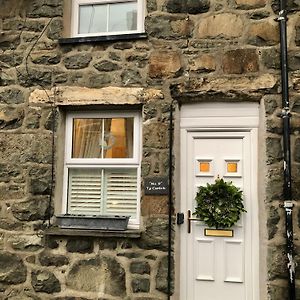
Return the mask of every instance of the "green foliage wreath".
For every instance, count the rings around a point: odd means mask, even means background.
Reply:
[[[199,187],[197,194],[195,198],[197,204],[194,215],[196,215],[200,220],[205,222],[209,227],[222,228],[228,228],[234,225],[240,218],[241,213],[246,211],[243,204],[243,195],[241,190],[235,186],[234,186],[232,182],[226,182],[222,179],[216,179],[214,184],[207,184],[207,187],[203,186]]]

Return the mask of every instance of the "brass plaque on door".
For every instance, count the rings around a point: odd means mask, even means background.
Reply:
[[[206,236],[223,237],[233,237],[234,233],[233,230],[229,229],[211,229],[205,228],[204,231],[204,235]]]

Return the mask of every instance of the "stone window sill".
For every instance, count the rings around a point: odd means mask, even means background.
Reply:
[[[116,237],[123,238],[129,238],[136,239],[141,237],[141,231],[132,229],[127,230],[123,231],[101,230],[73,229],[64,229],[57,227],[51,227],[45,231],[45,235],[48,236],[82,236],[108,238]]]
[[[88,43],[103,42],[118,41],[129,40],[142,39],[146,39],[148,34],[144,33],[139,33],[137,34],[127,34],[121,35],[101,36],[79,37],[65,38],[60,38],[59,41],[60,44],[71,44]]]

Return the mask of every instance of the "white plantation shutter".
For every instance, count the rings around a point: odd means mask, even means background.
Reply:
[[[137,203],[137,169],[126,169],[124,170],[118,170],[116,171],[112,170],[106,171],[106,184],[105,195],[106,199],[105,208],[105,214],[114,215],[125,215],[130,216],[134,218],[136,217]]]
[[[102,181],[102,169],[87,169],[79,168],[77,169],[69,169],[68,204],[68,213],[71,214],[93,215],[97,215],[101,214],[101,203]]]

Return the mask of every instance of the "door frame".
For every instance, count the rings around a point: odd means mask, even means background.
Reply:
[[[186,219],[187,203],[184,192],[186,185],[184,178],[186,178],[186,167],[184,159],[187,152],[187,143],[188,133],[193,131],[204,132],[249,132],[250,138],[251,164],[250,170],[251,174],[251,195],[256,201],[251,202],[251,218],[252,236],[250,237],[252,242],[251,246],[252,260],[251,266],[252,272],[252,299],[246,300],[254,300],[259,299],[259,232],[258,209],[258,189],[257,182],[258,174],[257,170],[258,158],[257,152],[258,144],[259,108],[259,103],[200,103],[186,104],[182,105],[180,112],[180,122],[179,126],[180,132],[180,159],[178,179],[180,180],[180,190],[178,194],[180,195],[179,206],[179,211],[185,214],[185,223],[179,227],[179,246],[178,244],[180,265],[175,268],[178,274],[177,281],[180,285],[179,296],[179,300],[189,300],[184,298],[187,293],[187,287],[184,274],[187,274],[187,266],[185,261],[180,256],[182,245],[186,242],[184,233],[188,232]]]

